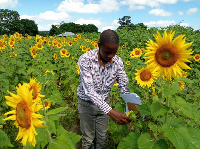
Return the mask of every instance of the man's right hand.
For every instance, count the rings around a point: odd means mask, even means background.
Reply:
[[[134,120],[128,117],[124,114],[114,109],[113,109],[109,111],[108,114],[112,119],[113,120],[118,124],[121,125],[125,125],[123,124],[129,123]]]

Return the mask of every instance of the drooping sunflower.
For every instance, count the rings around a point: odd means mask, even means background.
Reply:
[[[57,54],[55,52],[53,56],[56,61],[57,58]]]
[[[32,96],[33,96],[32,100],[34,101],[38,101],[42,99],[40,98],[45,96],[40,93],[40,92],[42,88],[41,84],[40,83],[35,80],[37,79],[31,78],[30,77],[30,81],[28,85],[26,82],[27,88],[30,90],[28,91],[32,91]]]
[[[35,129],[35,127],[41,128],[45,127],[43,125],[44,121],[38,119],[43,117],[42,115],[35,113],[35,112],[39,111],[42,107],[41,105],[37,105],[37,103],[32,101],[32,91],[29,91],[29,90],[26,85],[23,85],[19,84],[17,88],[17,95],[14,94],[8,91],[10,95],[11,96],[5,96],[6,102],[10,107],[14,108],[14,110],[8,112],[3,115],[8,115],[12,114],[12,115],[2,120],[13,120],[15,121],[14,125],[19,129],[18,136],[17,134],[16,140],[18,140],[22,139],[21,143],[22,143],[24,147],[27,143],[28,142],[33,146],[35,146],[36,142],[35,135],[37,135],[37,133]]]
[[[184,87],[185,83],[182,81],[178,81],[178,82],[180,89],[180,90],[184,89]]]
[[[142,87],[143,87],[147,86],[148,88],[151,87],[152,83],[156,80],[154,79],[157,79],[157,75],[155,71],[152,69],[151,69],[148,67],[144,68],[144,67],[140,70],[138,70],[136,69],[137,72],[135,73],[136,75],[135,79],[137,80],[137,84],[138,84]]]
[[[145,59],[149,60],[145,63],[147,64],[158,72],[160,76],[166,76],[167,78],[174,77],[178,77],[181,75],[182,69],[191,69],[187,64],[186,66],[185,62],[190,62],[188,59],[192,57],[191,54],[193,53],[192,49],[187,50],[185,50],[191,46],[192,42],[188,43],[185,44],[185,40],[184,36],[186,35],[181,35],[177,36],[174,40],[172,40],[174,36],[175,32],[170,31],[169,35],[165,30],[162,38],[161,34],[157,31],[157,35],[154,36],[156,40],[156,42],[155,42],[150,39],[146,44],[147,45],[147,49],[145,55]]]
[[[197,54],[193,56],[193,58],[195,61],[199,61],[200,59],[200,54]]]

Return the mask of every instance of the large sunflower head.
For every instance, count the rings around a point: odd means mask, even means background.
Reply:
[[[167,78],[174,77],[178,77],[181,75],[182,69],[190,69],[190,67],[184,63],[186,62],[190,62],[188,59],[192,57],[191,54],[193,53],[192,49],[186,50],[187,48],[191,46],[192,42],[188,43],[185,44],[185,40],[184,35],[180,35],[178,36],[173,40],[174,35],[176,31],[172,32],[172,30],[168,35],[166,31],[164,31],[163,38],[158,31],[157,33],[158,34],[154,36],[156,41],[157,42],[150,40],[146,43],[147,47],[146,53],[144,58],[149,60],[145,63],[147,64],[158,72],[160,76],[166,76]]]
[[[16,140],[22,139],[21,143],[22,143],[24,147],[28,141],[31,145],[35,146],[36,142],[35,135],[37,135],[37,133],[35,129],[35,127],[41,128],[44,127],[43,124],[44,122],[38,119],[40,118],[44,117],[43,116],[39,114],[34,113],[38,111],[43,107],[41,105],[37,105],[37,103],[32,101],[32,91],[28,90],[30,89],[26,87],[28,86],[23,84],[24,85],[19,84],[17,88],[17,95],[14,94],[8,91],[10,95],[11,96],[5,96],[6,102],[10,107],[14,108],[13,110],[6,113],[3,115],[8,115],[12,114],[12,115],[2,120],[14,120],[15,122],[15,126],[20,129],[19,130]]]
[[[136,75],[135,79],[137,80],[137,84],[138,84],[142,87],[148,86],[146,87],[151,87],[151,85],[157,77],[157,75],[154,70],[153,70],[148,67],[144,68],[144,67],[140,70],[138,70],[136,69],[137,72],[135,73]]]

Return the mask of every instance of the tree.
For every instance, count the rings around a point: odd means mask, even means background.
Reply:
[[[0,32],[1,36],[3,34],[14,34],[16,32],[21,32],[19,31],[23,30],[23,26],[20,23],[20,17],[18,12],[16,11],[5,9],[0,9]]]
[[[37,33],[38,35],[38,28],[35,22],[35,21],[27,19],[21,19],[20,22],[23,26],[23,31],[20,33],[25,34],[27,33],[28,35],[35,36]]]
[[[56,35],[60,33],[59,30],[59,28],[58,28],[54,25],[53,24],[49,32],[49,36],[51,36]]]
[[[129,19],[132,17],[128,16],[124,16],[123,18],[119,18],[118,24],[119,22],[120,26],[118,28],[118,29],[122,29],[122,28],[131,24],[131,20]]]

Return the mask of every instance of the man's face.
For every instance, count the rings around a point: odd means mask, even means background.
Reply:
[[[100,51],[99,50],[100,54],[100,57],[103,63],[111,62],[113,57],[114,57],[118,49],[119,44],[103,43],[105,44],[101,44],[99,47]]]

